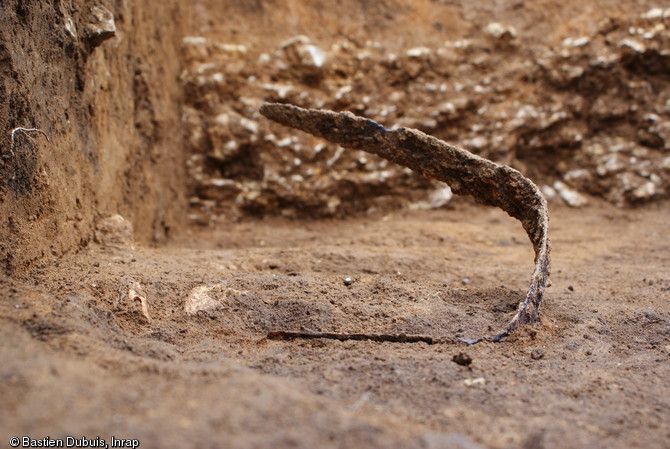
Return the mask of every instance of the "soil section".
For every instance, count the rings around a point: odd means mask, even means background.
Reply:
[[[107,2],[105,7],[94,1],[75,2],[30,0],[1,2],[0,12],[0,268],[7,273],[24,270],[35,260],[60,256],[86,245],[92,237],[95,221],[103,215],[120,212],[133,223],[139,241],[162,240],[182,222],[182,215],[177,213],[185,205],[185,175],[180,118],[182,91],[176,82],[181,67],[180,54],[181,37],[189,26],[190,13],[184,1],[150,2]],[[40,134],[11,133],[16,128],[38,128],[49,136],[49,142]]]
[[[509,165],[535,181],[548,199],[579,207],[588,203],[588,194],[621,205],[639,204],[667,197],[670,186],[670,58],[665,50],[670,44],[670,9],[650,8],[636,2],[590,9],[574,3],[476,2],[480,7],[422,0],[410,6],[384,2],[391,14],[364,7],[364,2],[349,1],[321,10],[302,11],[294,1],[279,5],[258,4],[251,12],[233,7],[213,26],[202,25],[200,33],[184,39],[185,69],[181,77],[188,101],[183,116],[187,139],[193,222],[207,224],[241,215],[344,216],[363,210],[382,210],[399,207],[422,208],[438,207],[449,200],[449,187],[360,151],[346,151],[341,147],[268,122],[258,111],[263,102],[288,103],[307,108],[350,111],[390,128],[415,128],[491,160]],[[245,34],[236,34],[235,18],[249,27]]]

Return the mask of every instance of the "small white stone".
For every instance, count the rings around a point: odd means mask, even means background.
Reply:
[[[218,48],[225,52],[239,55],[246,54],[248,50],[246,46],[245,45],[237,44],[218,44],[217,47]]]
[[[438,208],[443,206],[447,204],[453,197],[453,193],[451,189],[447,184],[443,184],[443,186],[435,190],[430,194],[429,199],[430,204],[434,208]]]
[[[318,67],[322,67],[325,62],[325,53],[319,48],[314,45],[309,45],[304,48],[311,58],[314,66]]]
[[[209,44],[207,38],[198,36],[187,36],[182,39],[182,44],[185,45],[192,46],[190,45],[197,46],[205,45]]]
[[[344,96],[352,91],[352,87],[351,85],[347,85],[342,87],[335,93],[334,98],[337,100],[341,100]]]
[[[300,35],[284,41],[280,46],[290,63],[295,64],[301,64],[320,68],[324,65],[326,57],[325,52],[315,45],[311,43],[310,39],[306,36]]]
[[[430,49],[426,47],[417,47],[407,50],[406,55],[409,57],[416,58],[429,55],[432,53],[431,49]]]
[[[576,38],[568,37],[562,41],[562,45],[568,47],[580,47],[585,45],[589,43],[590,39],[587,37],[582,37]]]
[[[191,290],[185,302],[184,311],[187,315],[194,315],[200,311],[211,311],[219,308],[222,304],[222,299],[224,299],[231,293],[231,289],[224,289],[221,283],[213,286],[199,286]]]
[[[633,197],[637,199],[648,199],[652,197],[657,193],[657,189],[655,184],[651,181],[647,181],[647,182],[635,189],[632,193]]]
[[[275,92],[280,99],[285,99],[289,93],[291,93],[294,89],[294,87],[290,85],[270,84],[265,84],[262,86],[264,90],[271,91]]]
[[[65,21],[65,28],[68,33],[72,38],[77,39],[77,36],[76,27],[72,19],[68,16]]]
[[[480,377],[478,378],[468,379],[464,379],[464,384],[469,387],[479,385],[484,385],[486,384],[486,380],[484,378]]]
[[[613,154],[608,154],[601,158],[601,162],[596,168],[596,173],[602,177],[607,175],[611,173],[615,173],[620,171],[624,169],[625,167],[624,163],[618,153],[611,153]]]
[[[557,195],[557,194],[556,190],[552,187],[548,185],[544,185],[541,187],[541,191],[547,201],[550,201],[554,199]]]
[[[224,126],[229,124],[230,119],[227,113],[221,113],[214,118],[214,122],[217,124],[222,125]]]
[[[553,186],[558,193],[561,198],[571,207],[579,208],[584,206],[588,204],[588,200],[582,195],[578,192],[570,188],[566,185],[560,181],[556,181]]]
[[[631,39],[625,39],[620,42],[620,47],[627,47],[638,53],[643,53],[646,51],[646,47],[641,43],[635,40]]]
[[[640,17],[646,19],[651,19],[662,18],[664,14],[664,10],[661,8],[653,8],[648,11],[642,14]]]
[[[241,119],[240,117],[240,124],[248,131],[254,134],[258,133],[258,124],[256,121],[242,117]]]
[[[496,22],[492,22],[487,25],[484,29],[486,33],[498,39],[511,38],[516,37],[516,31],[514,27],[510,26],[506,26],[500,23]]]
[[[286,137],[276,142],[276,145],[279,147],[286,147],[290,145],[291,145],[292,141],[291,137]]]
[[[231,179],[217,178],[213,178],[208,182],[212,184],[211,185],[219,187],[227,186],[231,186],[235,185],[235,181]]]
[[[450,114],[452,114],[456,112],[456,108],[454,104],[450,102],[447,102],[443,104],[443,110]]]
[[[580,77],[584,74],[584,70],[582,67],[565,64],[561,66],[561,70],[566,74],[567,74],[569,79],[575,79]]]
[[[473,138],[470,142],[470,146],[474,148],[479,149],[483,148],[487,146],[489,142],[488,139],[482,136],[480,136]]]
[[[590,176],[590,172],[586,169],[576,169],[568,172],[563,176],[564,180],[568,181],[588,179]]]

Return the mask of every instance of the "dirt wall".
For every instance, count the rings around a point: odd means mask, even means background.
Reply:
[[[552,208],[557,203],[580,208],[599,198],[623,207],[667,199],[670,192],[670,86],[668,78],[669,9],[656,8],[649,2],[601,2],[598,8],[552,0],[528,3],[514,1],[446,2],[423,0],[414,2],[346,0],[327,6],[305,0],[242,2],[231,0],[225,10],[206,0],[196,6],[196,34],[184,39],[185,69],[181,77],[188,101],[183,115],[189,151],[189,179],[193,183],[190,219],[201,225],[219,223],[249,215],[279,214],[296,217],[348,216],[361,211],[372,213],[400,208],[421,209],[443,207],[452,199],[450,188],[363,152],[350,151],[270,122],[258,113],[263,102],[290,103],[304,107],[348,111],[374,120],[387,128],[412,127],[522,172],[540,186]]]
[[[119,1],[87,2],[27,0],[0,2],[0,264],[6,273],[17,273],[41,258],[61,255],[86,244],[91,238],[96,220],[103,215],[119,213],[132,222],[137,239],[144,242],[162,239],[179,224],[183,201],[184,164],[179,123],[181,88],[175,81],[180,69],[179,44],[189,21],[190,2],[176,0],[136,2]],[[14,131],[17,128],[36,128],[46,133]]]

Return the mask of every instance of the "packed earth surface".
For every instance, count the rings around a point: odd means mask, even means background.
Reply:
[[[464,2],[431,0],[245,1],[50,2],[31,0],[0,4],[0,262],[0,447],[9,447],[11,437],[32,438],[36,444],[71,437],[88,444],[128,439],[143,448],[429,448],[670,448],[670,228],[670,9],[651,1],[603,2],[497,0]],[[391,128],[412,127],[520,171],[538,185],[549,203],[552,270],[538,325],[521,327],[499,342],[461,343],[503,330],[526,293],[534,264],[532,247],[519,221],[467,197],[454,196],[449,187],[369,154],[346,149],[266,120],[258,111],[265,101],[356,113]],[[273,331],[432,337],[433,342],[267,338]]]

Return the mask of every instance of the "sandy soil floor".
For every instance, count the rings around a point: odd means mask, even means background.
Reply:
[[[543,324],[518,331],[502,342],[469,346],[453,341],[452,336],[474,337],[502,329],[525,292],[533,264],[532,248],[519,224],[498,210],[457,202],[449,209],[364,216],[343,221],[292,221],[277,219],[232,223],[216,231],[195,229],[167,247],[145,248],[117,242],[117,247],[96,245],[53,266],[37,267],[23,279],[5,279],[0,288],[0,350],[4,356],[0,371],[1,447],[14,435],[57,438],[68,436],[137,438],[143,447],[371,447],[612,448],[662,448],[670,442],[670,249],[667,238],[670,209],[664,204],[626,211],[602,204],[577,211],[561,207],[552,209],[553,283],[545,298]],[[267,331],[281,330],[419,334],[449,338],[441,344],[317,340],[267,341]],[[459,353],[467,354],[473,362],[465,367],[452,360]],[[189,314],[197,304],[211,309]],[[148,318],[142,310],[140,298],[146,298]]]

